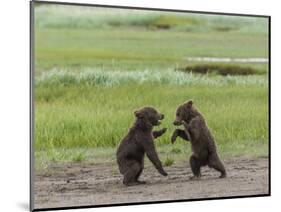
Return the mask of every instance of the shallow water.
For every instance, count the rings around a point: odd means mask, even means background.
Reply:
[[[268,63],[268,58],[230,58],[226,57],[222,58],[212,57],[186,57],[185,60],[196,62],[224,62],[241,63]]]

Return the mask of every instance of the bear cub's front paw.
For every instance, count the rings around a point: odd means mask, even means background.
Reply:
[[[175,142],[178,135],[178,131],[176,130],[175,130],[171,138],[172,145],[174,142]]]
[[[187,128],[188,128],[188,125],[186,121],[182,120],[181,122],[184,127]]]
[[[164,176],[168,176],[167,172],[165,172],[164,170],[159,173]]]

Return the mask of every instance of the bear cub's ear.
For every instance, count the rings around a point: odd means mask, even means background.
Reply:
[[[191,108],[193,104],[193,100],[189,100],[184,104],[189,108]]]
[[[144,116],[143,111],[141,110],[135,110],[134,113],[135,117],[139,118],[143,118]]]

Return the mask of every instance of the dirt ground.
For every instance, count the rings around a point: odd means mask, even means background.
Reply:
[[[190,180],[189,177],[192,176],[190,168],[187,162],[165,168],[169,175],[166,177],[161,176],[150,164],[146,166],[140,180],[145,180],[147,184],[129,187],[123,186],[121,177],[115,164],[56,163],[50,165],[47,171],[35,174],[35,208],[43,208],[64,207],[86,205],[95,205],[120,203],[158,201],[184,199],[192,199],[216,197],[244,195],[268,194],[268,157],[250,158],[232,158],[224,161],[229,177],[222,179],[218,179],[219,173],[212,169],[205,167],[202,170],[202,178],[199,180]]]

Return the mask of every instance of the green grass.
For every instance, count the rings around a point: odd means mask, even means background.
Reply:
[[[116,156],[115,158],[116,151],[116,147],[100,147],[96,148],[56,148],[43,150],[39,150],[35,152],[35,167],[37,171],[43,171],[44,169],[48,170],[48,164],[55,162],[69,162],[82,163],[101,164],[99,163],[108,164],[116,164]],[[241,143],[236,142],[232,145],[222,145],[218,144],[217,148],[220,156],[224,159],[235,157],[252,157],[254,158],[266,156],[268,155],[268,140],[262,141],[250,141]],[[188,163],[191,152],[191,147],[190,143],[178,138],[176,143],[167,145],[159,145],[156,140],[157,151],[161,161],[162,161],[165,166],[177,165],[181,165],[183,163]],[[151,162],[145,157],[145,164],[152,166]],[[77,161],[75,158],[80,156],[81,155],[82,160]],[[237,148],[233,148],[234,145]]]
[[[186,13],[155,11],[144,11],[121,9],[117,9],[90,7],[86,7],[59,5],[46,5],[39,3],[35,3],[35,5],[40,5],[40,7],[36,7],[35,14],[35,24],[36,28],[56,28],[85,29],[99,28],[120,27],[135,27],[151,29],[160,27],[165,29],[174,30],[198,32],[222,31],[224,32],[235,31],[244,32],[267,33],[267,22],[266,18],[229,16]]]
[[[64,86],[37,87],[35,93],[35,132],[36,148],[43,149],[57,147],[98,147],[117,146],[120,141],[134,121],[133,110],[146,105],[151,105],[155,107],[165,114],[166,118],[163,123],[163,127],[168,127],[168,132],[160,139],[160,143],[169,143],[169,138],[174,128],[171,124],[174,118],[175,110],[179,104],[189,99],[193,99],[195,103],[205,116],[217,140],[222,144],[236,141],[243,142],[250,140],[264,140],[268,137],[267,114],[267,95],[268,91],[266,86],[213,86],[211,90],[209,86],[181,86],[149,84],[145,83],[140,85],[134,85],[130,84],[126,85],[112,87],[100,86],[88,86],[84,85]]]
[[[115,162],[115,152],[119,143],[134,121],[133,111],[137,108],[147,105],[153,106],[166,115],[161,127],[168,127],[167,132],[155,142],[161,159],[168,166],[186,160],[190,152],[190,145],[180,139],[173,146],[170,142],[170,136],[175,128],[172,124],[177,106],[188,99],[193,99],[195,104],[203,114],[216,140],[219,152],[223,157],[242,156],[257,156],[268,155],[268,79],[266,74],[256,74],[249,76],[221,76],[216,74],[202,75],[175,71],[176,68],[191,66],[195,64],[187,61],[187,57],[226,57],[231,58],[268,57],[267,20],[262,18],[237,17],[190,14],[164,13],[149,11],[138,11],[84,8],[65,6],[52,6],[40,5],[35,8],[35,147],[35,164],[38,169],[44,168],[53,162],[83,162],[100,163]],[[267,71],[267,64],[246,64],[251,69]],[[243,69],[244,64],[236,64],[235,69]]]
[[[206,33],[191,33],[172,31],[149,31],[141,29],[127,29],[115,28],[113,29],[38,29],[35,33],[35,63],[37,71],[50,69],[56,67],[69,67],[74,68],[94,66],[109,70],[120,69],[130,70],[159,69],[170,67],[175,68],[180,64],[185,62],[185,57],[197,56],[222,57],[226,56],[231,57],[268,57],[267,40],[267,35],[262,34],[244,33],[233,32],[228,34],[215,32]]]
[[[94,66],[109,69],[139,70],[166,67],[174,68],[179,64],[185,62],[184,58],[192,56],[235,57],[268,57],[268,34],[267,19],[261,18],[239,17],[167,12],[126,10],[121,9],[63,6],[58,5],[52,6],[39,3],[35,10],[35,63],[37,72],[54,68],[68,67],[72,68]],[[168,26],[169,30],[156,30],[160,26]]]
[[[174,163],[175,162],[174,159],[173,159],[169,157],[168,157],[164,160],[164,164],[163,162],[164,166],[172,166]]]

